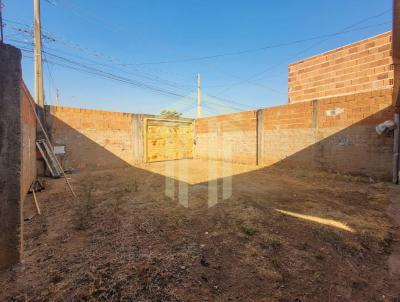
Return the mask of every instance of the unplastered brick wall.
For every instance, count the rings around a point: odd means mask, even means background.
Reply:
[[[141,123],[137,121],[143,117],[129,113],[122,113],[98,110],[49,106],[47,109],[47,121],[49,129],[54,145],[65,146],[66,150],[66,155],[62,162],[66,168],[100,168],[117,167],[127,165],[131,165],[142,161],[143,157],[142,151],[143,143],[141,140],[142,134]]]
[[[391,55],[391,32],[387,32],[325,53],[311,57],[289,65],[289,82],[288,87],[289,103],[293,103],[310,100],[319,99],[335,96],[345,95],[368,91],[379,90],[392,87],[394,75],[393,66],[393,61]]]
[[[21,51],[13,46],[0,43],[0,193],[0,269],[6,268],[18,262],[23,254],[23,204],[30,186],[36,177],[36,153],[35,149],[36,131],[36,123],[33,110],[30,103],[31,97],[22,80],[21,61]]]
[[[390,179],[392,158],[393,138],[380,136],[376,133],[375,128],[379,123],[393,118],[392,97],[392,88],[298,103],[268,108],[257,111],[245,112],[199,119],[196,122],[196,154],[198,158],[224,160],[247,164],[259,164],[260,168],[280,164],[299,167],[321,168],[327,170],[344,173],[366,175],[382,179]],[[226,156],[224,149],[231,147],[232,155]]]
[[[257,155],[257,139],[256,130],[257,126],[256,111],[243,112],[206,118],[196,119],[196,145],[195,149],[196,157],[204,159],[209,158],[219,160],[231,160],[234,162],[248,164],[255,164]]]
[[[36,133],[37,123],[35,115],[33,111],[34,101],[29,91],[22,80],[20,83],[21,109],[21,141],[22,139],[21,146],[23,146],[21,151],[22,159],[21,157],[22,162],[21,181],[22,182],[21,189],[22,190],[21,194],[26,194],[30,187],[32,182],[36,179],[37,170],[36,165]]]
[[[393,138],[379,136],[374,129],[379,123],[393,118],[392,97],[392,88],[378,91],[368,92],[311,101],[264,109],[263,152],[262,164],[267,166],[275,163],[302,164],[312,167],[317,167],[340,172],[373,176],[389,179],[391,175],[391,162],[393,146]]]
[[[313,128],[313,121],[312,119],[313,109],[311,101],[296,104],[286,105],[269,108],[263,110],[263,129],[262,133],[263,137],[262,165],[271,165],[286,159],[298,153],[297,160],[306,161],[310,159],[310,150],[304,150],[315,142],[315,136]],[[300,151],[304,151],[300,154]]]

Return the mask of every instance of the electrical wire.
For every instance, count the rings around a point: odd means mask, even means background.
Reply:
[[[173,63],[182,63],[208,60],[226,57],[233,56],[237,56],[252,53],[259,52],[272,49],[285,47],[325,38],[329,38],[334,37],[352,32],[358,31],[382,25],[390,24],[390,22],[385,22],[377,24],[366,26],[358,28],[351,30],[347,30],[319,36],[312,37],[305,39],[297,40],[289,42],[270,45],[265,46],[258,48],[254,48],[242,50],[237,51],[205,56],[196,57],[184,59],[171,60],[157,61],[149,62],[135,63],[125,64],[128,65],[140,66],[147,65],[171,64]]]
[[[112,80],[132,86],[137,87],[161,94],[171,96],[184,98],[184,95],[173,90],[160,87],[156,85],[133,79],[100,69],[98,65],[108,68],[136,76],[140,76],[157,84],[171,85],[172,83],[167,80],[165,82],[162,78],[157,78],[130,73],[117,68],[115,66],[111,66],[88,59],[80,57],[79,60],[86,60],[85,65],[81,62],[60,56],[45,50],[43,53],[51,58],[45,58],[46,64],[52,64]],[[186,59],[180,60],[180,62],[197,60],[200,61],[227,56],[234,56],[273,48],[282,47],[305,42],[315,40],[326,39],[310,46],[295,55],[296,57],[333,37],[353,31],[360,30],[373,26],[373,25],[356,28],[353,27],[372,19],[376,18],[385,14],[391,10],[387,10],[379,14],[365,18],[337,32],[325,35],[317,36],[306,39],[299,40],[256,48],[242,50],[238,51]],[[218,96],[209,96],[215,100],[208,100],[209,102],[219,106],[224,106],[228,108],[236,109],[240,108],[230,104],[235,104],[241,107],[250,107],[231,100],[224,99]],[[224,91],[229,90],[231,87],[245,83],[257,78],[272,69],[277,67],[286,62],[286,61],[269,67],[261,72],[257,73],[249,78],[230,85]],[[19,29],[22,34],[27,34],[32,35],[32,31],[28,25],[10,20],[5,21],[25,26],[29,29]],[[51,34],[45,33],[46,39],[50,42],[60,42],[61,40],[56,38]],[[153,64],[154,63],[123,63],[123,66],[133,65],[138,66],[142,65]],[[175,63],[179,62],[176,59],[175,61],[155,62],[155,64]],[[105,56],[114,64],[119,64],[110,57]],[[221,102],[230,105],[220,105],[215,99]],[[95,63],[96,67],[86,65]],[[177,84],[174,88],[182,89]],[[96,56],[103,56],[96,52]],[[229,75],[233,77],[240,78],[235,75]],[[258,83],[256,85],[264,86]],[[86,62],[90,60],[90,64]]]
[[[318,46],[322,43],[325,42],[331,38],[332,37],[327,37],[327,38],[323,40],[313,44],[304,49],[303,49],[287,59],[283,60],[278,63],[268,67],[261,71],[254,74],[246,79],[243,80],[232,84],[223,90],[219,92],[219,94],[224,93],[232,88],[232,87],[244,84],[256,79],[263,75],[269,71],[274,69],[284,64],[287,64],[287,62],[297,58],[299,56]],[[353,24],[342,29],[342,32],[350,29],[358,25],[366,22],[372,19],[377,18],[386,14],[390,11],[392,10],[388,9],[380,13],[360,20]]]
[[[176,92],[171,90],[166,89],[143,82],[121,76],[90,66],[63,57],[44,51],[42,52],[47,55],[52,59],[44,58],[48,63],[78,71],[108,79],[135,87],[140,88],[156,93],[168,96],[179,97],[185,97],[185,95]],[[22,47],[20,47],[21,50],[33,53],[33,50]]]

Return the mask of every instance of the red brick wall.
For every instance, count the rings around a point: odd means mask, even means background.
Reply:
[[[34,114],[32,106],[30,102],[34,102],[32,97],[29,92],[22,80],[20,84],[21,108],[21,141],[21,163],[22,167],[21,172],[21,194],[26,194],[28,191],[32,182],[36,179],[37,172],[36,165],[36,118]]]
[[[231,147],[232,160],[239,163],[252,164],[256,163],[257,142],[256,129],[257,124],[256,117],[256,112],[252,111],[248,112],[244,112],[207,118],[196,119],[196,145],[195,152],[197,158],[209,158],[221,160],[227,157],[230,151],[226,149]]]
[[[342,47],[289,65],[289,103],[294,103],[309,100],[326,98],[327,97],[351,94],[368,91],[385,89],[393,86],[393,61],[391,55],[391,32],[383,34]]]
[[[30,185],[35,180],[36,172],[35,142],[36,134],[34,115],[29,103],[30,96],[23,83],[21,65],[22,52],[18,49],[8,44],[0,43],[0,210],[0,269],[6,268],[20,261],[23,254],[23,204]]]

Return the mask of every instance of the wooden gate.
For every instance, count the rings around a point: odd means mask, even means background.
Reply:
[[[147,118],[145,121],[145,125],[144,129],[145,133],[145,161],[150,162],[182,159],[189,158],[193,158],[194,130],[193,121],[182,120],[171,120],[163,119]]]

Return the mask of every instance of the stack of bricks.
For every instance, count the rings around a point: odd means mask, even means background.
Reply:
[[[293,103],[310,100],[357,93],[383,89],[392,87],[394,78],[393,63],[391,55],[391,32],[387,32],[374,37],[351,44],[289,65],[289,103]]]

